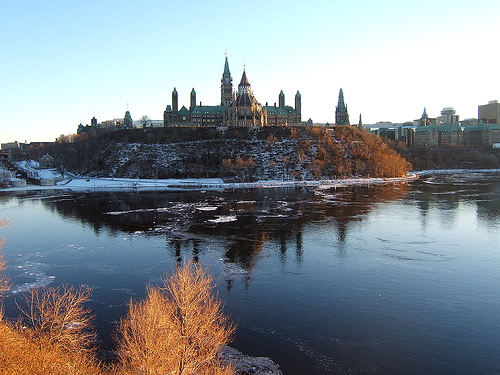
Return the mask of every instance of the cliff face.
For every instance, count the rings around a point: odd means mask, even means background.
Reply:
[[[212,128],[164,128],[141,130],[123,130],[94,137],[85,135],[76,137],[70,142],[56,142],[52,151],[58,162],[68,170],[81,174],[100,177],[149,178],[221,177],[238,181],[275,180],[305,180],[353,176],[394,177],[404,175],[412,166],[375,136],[348,126],[339,126],[334,128],[306,127],[229,128],[223,132]]]

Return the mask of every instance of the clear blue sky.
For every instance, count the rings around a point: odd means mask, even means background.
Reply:
[[[351,120],[356,123],[361,112],[364,123],[409,121],[420,117],[425,106],[430,117],[438,116],[443,107],[453,106],[461,118],[477,117],[477,106],[500,98],[499,50],[500,34],[500,4],[499,0],[453,1],[426,0],[416,1],[338,1],[334,0],[316,1],[173,1],[26,1],[1,1],[0,12],[0,142],[52,141],[61,134],[75,133],[79,123],[88,124],[94,113],[99,122],[117,117],[123,118],[127,105],[134,120],[146,115],[154,119],[161,119],[166,105],[170,104],[173,87],[179,92],[179,104],[189,106],[189,93],[194,86],[198,101],[209,106],[220,103],[220,82],[226,52],[235,85],[239,83],[244,65],[255,95],[262,104],[277,102],[280,90],[284,91],[287,104],[293,105],[295,92],[301,91],[303,120],[311,118],[316,122],[333,122],[339,89],[343,89]]]

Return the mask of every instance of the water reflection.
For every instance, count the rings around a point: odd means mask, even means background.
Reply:
[[[97,235],[104,230],[115,236],[118,232],[139,233],[148,236],[164,235],[174,247],[174,256],[179,259],[187,245],[179,246],[187,242],[192,242],[192,258],[196,260],[200,249],[200,241],[209,236],[222,237],[230,242],[225,255],[229,261],[240,264],[244,269],[253,269],[255,256],[268,241],[278,241],[281,255],[286,256],[290,241],[295,242],[296,260],[302,259],[302,231],[305,225],[312,223],[331,227],[338,242],[342,243],[347,240],[351,223],[364,220],[376,204],[403,200],[408,205],[416,204],[422,216],[422,226],[426,226],[426,217],[431,210],[437,209],[443,217],[442,223],[453,224],[460,205],[470,203],[477,204],[477,218],[486,226],[495,227],[500,215],[500,178],[498,174],[478,173],[462,174],[439,175],[422,179],[412,184],[378,185],[309,190],[305,189],[237,190],[230,192],[161,193],[157,192],[99,192],[71,193],[58,191],[32,192],[19,193],[17,198],[21,201],[43,197],[42,202],[45,208],[60,215],[67,220],[74,220],[92,228]]]
[[[161,193],[157,192],[23,193],[16,197],[20,204],[13,204],[12,196],[1,201],[22,219],[21,213],[37,217],[23,222],[28,231],[16,223],[20,244],[10,252],[10,258],[26,272],[39,278],[55,275],[57,282],[90,283],[95,286],[94,308],[100,318],[99,331],[104,338],[110,336],[115,320],[124,313],[129,296],[142,296],[148,283],[156,283],[161,274],[185,258],[209,265],[221,283],[227,310],[239,323],[235,346],[252,355],[270,355],[282,365],[285,373],[325,374],[330,373],[498,373],[498,357],[494,340],[498,337],[498,253],[493,246],[500,226],[500,174],[477,174],[466,177],[457,175],[429,177],[410,184],[324,189],[287,189],[220,192]],[[22,250],[31,246],[24,238],[29,235],[41,245],[30,254]],[[37,273],[27,265],[34,265],[46,273]],[[40,220],[45,220],[40,226],[45,234],[35,230]],[[68,220],[81,225],[66,225]]]
[[[446,227],[452,227],[457,217],[457,210],[463,205],[472,204],[476,205],[477,211],[477,217],[479,224],[493,228],[500,222],[500,177],[499,173],[477,172],[475,173],[446,174],[423,178],[422,180],[417,183],[418,188],[413,191],[408,204],[412,204],[415,200],[422,216],[422,225],[424,228],[428,226],[427,217],[428,213],[434,209],[438,210],[442,218],[441,224]]]
[[[438,175],[426,178],[411,184],[356,186],[327,189],[314,189],[237,190],[230,192],[161,193],[157,192],[97,192],[73,193],[54,191],[42,199],[42,206],[68,220],[74,220],[92,228],[97,236],[104,229],[114,237],[121,232],[138,234],[146,236],[165,236],[167,248],[178,262],[187,256],[197,262],[204,243],[218,238],[223,244],[225,263],[236,264],[246,272],[254,269],[258,256],[268,242],[276,243],[280,259],[284,262],[291,256],[299,263],[303,257],[302,239],[304,227],[311,224],[328,227],[332,232],[341,256],[345,255],[345,243],[352,225],[365,219],[376,205],[398,201],[408,205],[416,204],[421,214],[423,228],[427,226],[427,215],[435,208],[442,216],[441,224],[445,226],[453,225],[459,207],[463,204],[477,204],[477,219],[487,227],[495,228],[500,216],[500,186],[498,174],[475,174]],[[20,201],[41,197],[39,193],[29,192],[18,195]],[[293,246],[293,254],[289,254],[288,246]]]
[[[225,243],[224,261],[236,264],[248,272],[255,267],[256,258],[266,243],[276,242],[283,261],[290,256],[288,247],[293,244],[293,257],[300,262],[303,256],[302,233],[304,226],[312,223],[331,228],[337,241],[341,243],[346,241],[351,223],[363,220],[376,204],[404,199],[411,189],[410,185],[401,184],[392,186],[383,185],[350,187],[323,190],[289,189],[263,190],[239,190],[231,192],[166,193],[150,192],[103,192],[69,193],[54,192],[41,200],[45,208],[60,215],[66,220],[74,220],[92,228],[97,236],[103,229],[114,236],[120,232],[140,234],[146,236],[164,236],[173,257],[179,261],[186,256],[198,261],[203,241],[219,238]],[[17,197],[21,200],[38,198],[38,195],[23,194]]]

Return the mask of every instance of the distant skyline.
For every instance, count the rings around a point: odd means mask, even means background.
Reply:
[[[220,81],[227,52],[234,87],[238,85],[244,67],[257,100],[264,105],[277,103],[280,90],[284,92],[287,105],[293,105],[296,91],[300,91],[302,98],[302,120],[334,123],[339,90],[343,89],[351,123],[357,123],[361,112],[364,123],[371,124],[380,121],[403,122],[419,118],[425,106],[430,117],[438,117],[443,107],[453,107],[461,119],[477,117],[478,106],[500,98],[500,75],[498,71],[500,24],[500,2],[482,0],[465,2],[430,0],[404,2],[388,0],[376,1],[256,1],[243,3],[226,0],[214,2],[194,1],[97,1],[75,2],[49,0],[44,2],[4,2],[0,14],[0,71],[0,142],[53,141],[58,135],[75,133],[80,122],[85,126],[95,114],[98,122],[123,117],[128,107],[134,121],[145,115],[155,120],[161,119],[175,86],[179,94],[179,106],[189,107],[189,97],[192,87],[196,90],[198,104],[215,105],[220,103]]]

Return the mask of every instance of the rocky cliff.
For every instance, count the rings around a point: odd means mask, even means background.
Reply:
[[[379,137],[349,126],[338,126],[333,128],[315,127],[277,127],[255,128],[162,128],[139,130],[123,130],[94,136],[86,134],[56,142],[51,150],[57,161],[70,171],[85,175],[101,177],[146,178],[222,177],[234,181],[278,180],[307,180],[355,176],[394,177],[404,175],[412,166],[386,145]]]

